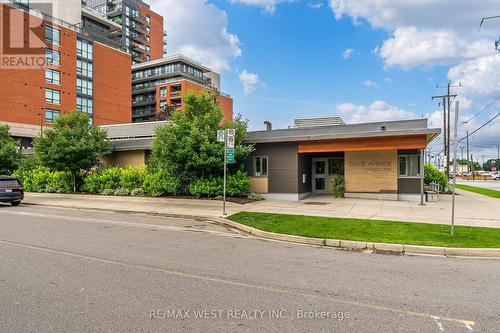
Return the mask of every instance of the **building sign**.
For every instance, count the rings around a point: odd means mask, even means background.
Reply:
[[[227,148],[227,164],[234,164],[235,162],[235,155],[234,148]]]
[[[391,172],[393,167],[393,162],[390,160],[360,160],[356,161],[350,161],[348,165],[352,168],[361,168],[367,173],[380,173],[380,172],[384,173]]]
[[[363,193],[397,192],[398,186],[398,180],[397,169],[398,157],[397,150],[385,151],[367,151],[345,152],[345,188],[346,192]]]

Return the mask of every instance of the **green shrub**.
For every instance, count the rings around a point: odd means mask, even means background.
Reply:
[[[126,189],[130,192],[134,190],[143,186],[145,177],[145,172],[144,168],[129,167],[122,170],[120,181],[120,186],[125,189]]]
[[[190,182],[188,188],[190,194],[198,198],[201,197],[215,197],[219,196],[223,194],[223,179],[212,177],[204,178],[196,179]]]
[[[344,177],[340,176],[335,176],[332,181],[333,193],[334,197],[337,198],[343,198],[344,196]]]
[[[52,172],[47,167],[37,166],[30,170],[24,169],[19,169],[12,174],[19,179],[27,192],[37,192],[60,193],[67,193],[72,191],[71,180],[71,175],[66,172]]]
[[[134,189],[130,192],[131,197],[132,196],[141,197],[141,196],[145,196],[146,193],[145,193],[144,189],[140,188],[136,188]]]
[[[433,165],[429,163],[425,165],[424,170],[424,181],[425,185],[430,186],[431,182],[435,182],[441,185],[441,189],[442,191],[446,191],[448,187],[448,180],[446,174],[442,172],[436,167]]]
[[[260,201],[264,199],[263,198],[261,194],[253,192],[252,192],[248,194],[247,197],[250,200],[256,201]]]
[[[110,189],[114,190],[120,187],[121,177],[123,172],[123,168],[113,167],[103,169],[89,174],[84,180],[84,184],[82,188],[83,191],[93,193],[101,193],[106,190]]]
[[[119,187],[121,188],[117,188],[114,192],[114,195],[119,196],[127,196],[131,193],[128,190],[122,187]]]
[[[113,189],[108,189],[104,190],[99,194],[107,196],[111,196],[115,195],[115,190]]]
[[[49,174],[49,180],[47,185],[45,191],[51,193],[68,193],[73,192],[72,183],[72,178],[70,172],[63,172],[53,172]]]
[[[240,170],[239,170],[233,175],[229,175],[227,178],[227,186],[226,190],[228,196],[232,197],[237,196],[241,196],[249,192],[251,184],[250,179],[246,173]]]
[[[144,184],[144,189],[147,194],[153,196],[171,195],[175,195],[179,193],[181,186],[181,182],[179,178],[169,175],[165,172],[161,171],[160,172],[152,173],[147,172],[145,175]]]

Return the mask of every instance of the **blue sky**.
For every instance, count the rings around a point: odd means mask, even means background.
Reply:
[[[376,121],[428,117],[432,126],[440,127],[442,122],[438,102],[431,102],[430,97],[434,94],[442,94],[444,90],[435,88],[437,83],[462,82],[464,88],[457,89],[463,108],[463,119],[470,118],[500,94],[499,72],[500,57],[494,49],[493,43],[500,29],[500,21],[488,23],[477,33],[480,17],[500,14],[500,7],[495,0],[483,0],[477,1],[459,0],[454,9],[450,9],[446,0],[412,1],[408,0],[222,0],[152,0],[152,6],[164,15],[169,36],[169,49],[171,53],[183,53],[217,69],[222,74],[222,90],[233,96],[236,111],[250,120],[250,129],[264,129],[264,120],[270,120],[279,129],[292,124],[294,117],[340,115],[348,122]],[[476,153],[491,158],[496,157],[496,144],[500,144],[500,117],[471,138]],[[460,134],[467,129],[472,131],[497,113],[500,108],[495,104],[468,123],[460,126]],[[439,139],[432,147],[435,154],[441,149]],[[444,13],[449,19],[442,20]]]

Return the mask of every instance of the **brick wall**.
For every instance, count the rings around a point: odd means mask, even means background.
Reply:
[[[94,122],[96,126],[104,125],[126,123],[130,123],[132,119],[131,84],[131,59],[130,55],[98,43],[94,43]]]
[[[149,53],[151,60],[162,59],[164,54],[163,49],[164,20],[163,16],[162,16],[155,12],[145,6],[141,5],[140,12],[142,17],[148,16],[151,18],[150,27],[150,31],[149,35],[151,39],[149,44],[146,44],[150,46],[150,53]]]

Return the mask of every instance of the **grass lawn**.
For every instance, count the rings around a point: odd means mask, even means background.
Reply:
[[[262,230],[271,232],[325,239],[336,239],[414,245],[479,248],[500,248],[500,229],[475,227],[456,226],[454,238],[449,235],[450,225],[444,225],[420,223],[376,220],[369,220],[345,218],[321,217],[258,213],[243,212],[229,216],[230,220]]]
[[[487,189],[474,186],[465,185],[461,184],[456,184],[456,188],[476,193],[488,196],[495,198],[500,198],[500,191],[495,190],[491,189]]]

